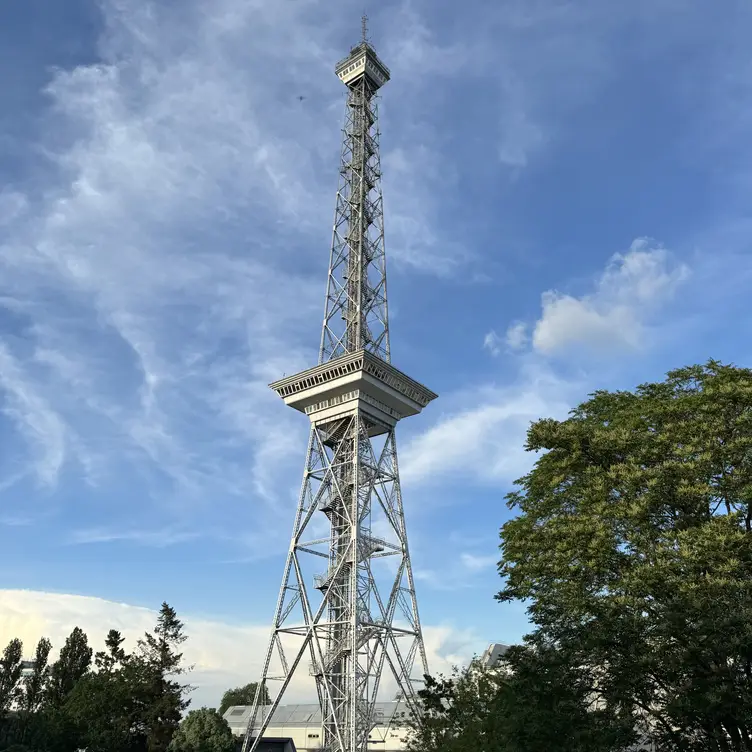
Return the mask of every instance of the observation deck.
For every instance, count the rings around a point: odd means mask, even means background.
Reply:
[[[390,78],[390,72],[386,65],[382,62],[368,42],[364,42],[352,48],[350,54],[335,66],[335,73],[346,85],[351,86],[357,82],[361,76],[365,75],[374,91],[382,87]]]
[[[340,357],[300,373],[272,383],[270,387],[291,407],[308,415],[313,425],[320,425],[357,412],[365,413],[375,424],[373,436],[379,434],[378,423],[386,429],[393,427],[400,419],[420,413],[437,395],[424,386],[368,351],[361,350]]]

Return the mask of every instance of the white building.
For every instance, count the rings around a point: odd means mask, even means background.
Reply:
[[[26,678],[34,673],[35,664],[35,660],[21,660],[21,679]]]
[[[321,712],[318,704],[280,705],[273,715],[264,735],[264,739],[292,739],[297,752],[313,752],[321,749],[322,727]],[[369,737],[368,751],[378,752],[400,752],[405,749],[405,738],[408,732],[403,723],[407,712],[406,703],[399,701],[375,703],[376,725]],[[233,734],[240,737],[244,735],[252,708],[248,706],[233,706],[228,709],[223,716],[230,726]]]
[[[264,735],[264,739],[275,740],[279,746],[270,745],[269,750],[288,752],[281,740],[292,739],[297,752],[313,752],[321,749],[322,726],[319,704],[280,705],[276,710]],[[407,707],[404,701],[397,701],[376,703],[376,725],[369,737],[368,752],[401,752],[405,749],[408,730],[405,726]],[[235,736],[242,737],[245,733],[251,710],[251,706],[232,706],[225,712],[224,717]],[[498,666],[500,660],[510,647],[501,643],[491,643],[479,660],[484,667],[491,668]],[[656,752],[656,746],[645,734],[629,752]],[[262,710],[268,713],[268,707]]]
[[[506,653],[509,649],[509,645],[498,643],[491,643],[479,660],[482,666],[486,668],[494,668],[498,665],[500,660]]]

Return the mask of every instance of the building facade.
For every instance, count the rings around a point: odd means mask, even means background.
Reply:
[[[494,668],[498,666],[500,661],[509,649],[508,645],[500,643],[491,643],[480,658],[479,661],[482,666],[486,668]]]
[[[281,705],[275,709],[263,734],[263,739],[291,739],[297,752],[317,752],[322,749],[322,713],[318,704]],[[403,701],[377,702],[374,713],[376,725],[369,734],[367,748],[370,752],[399,752],[405,749],[407,732],[405,725],[408,709]],[[251,706],[232,706],[225,712],[224,717],[236,737],[244,736],[252,710]],[[263,718],[266,719],[269,706],[265,706]]]

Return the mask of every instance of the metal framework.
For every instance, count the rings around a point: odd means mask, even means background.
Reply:
[[[418,712],[415,684],[428,672],[412,573],[399,479],[395,427],[400,418],[419,413],[436,395],[390,365],[383,213],[376,92],[389,78],[389,72],[366,39],[364,18],[363,39],[334,70],[348,88],[343,142],[319,365],[270,385],[288,404],[309,416],[312,425],[301,492],[262,675],[245,736],[242,752],[255,752],[295,672],[307,656],[308,674],[314,677],[322,714],[321,749],[327,752],[366,752],[370,732],[380,719],[375,716],[375,704],[385,667],[411,712]],[[274,681],[280,684],[270,708],[259,704],[263,687]],[[296,643],[292,650],[284,643],[291,638]]]
[[[359,349],[366,349],[388,361],[390,357],[387,303],[383,210],[379,148],[378,109],[375,96],[379,83],[362,72],[349,85],[342,148],[326,300],[326,307],[320,351],[319,363]],[[358,57],[370,63],[376,55],[365,41],[337,66],[352,73],[366,67],[357,63]],[[380,63],[387,76],[389,71]]]

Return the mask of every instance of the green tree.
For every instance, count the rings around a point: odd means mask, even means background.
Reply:
[[[0,749],[5,749],[6,746],[15,742],[18,736],[18,720],[10,711],[17,705],[20,695],[20,687],[19,682],[22,669],[22,655],[23,647],[21,641],[16,638],[9,642],[0,658]]]
[[[182,665],[183,655],[176,650],[187,638],[183,631],[184,625],[178,618],[174,609],[163,602],[153,634],[148,632],[138,643],[139,653],[134,667],[141,672],[142,686],[147,687],[144,702],[145,719],[149,752],[166,752],[173,735],[179,726],[183,711],[187,708],[190,702],[185,696],[192,688],[179,682],[175,679],[190,669]]]
[[[609,707],[592,708],[592,676],[586,667],[572,668],[558,651],[539,644],[513,647],[508,651],[503,669],[487,669],[475,662],[462,671],[456,669],[450,679],[426,677],[425,687],[419,692],[422,713],[407,723],[410,730],[407,747],[410,752],[465,752],[470,749],[485,752],[548,752],[553,749],[569,752],[615,752],[634,740],[632,716]]]
[[[109,631],[105,641],[106,650],[97,652],[95,656],[95,664],[98,670],[103,673],[111,673],[121,665],[126,660],[126,654],[122,646],[125,639],[118,630],[113,629]]]
[[[643,385],[633,392],[596,392],[564,421],[540,420],[529,429],[526,449],[544,454],[508,497],[508,506],[519,514],[503,526],[500,571],[505,581],[499,600],[526,600],[534,629],[532,642],[550,647],[570,667],[588,667],[599,704],[632,713],[650,728],[663,750],[751,750],[752,738],[752,371],[714,362],[672,371],[664,382]]]
[[[227,690],[224,694],[218,712],[222,717],[227,709],[234,706],[247,706],[253,704],[258,686],[258,682],[252,682],[242,687]],[[271,704],[267,687],[263,684],[260,700],[262,704],[267,705]]]
[[[77,683],[89,670],[92,658],[92,650],[89,646],[87,636],[79,627],[75,627],[67,639],[60,653],[59,659],[51,667],[47,689],[47,703],[52,707],[61,707]]]
[[[169,752],[235,752],[235,741],[229,725],[216,710],[205,708],[190,711],[175,734],[169,747]]]
[[[65,710],[67,715],[75,725],[80,736],[80,745],[89,752],[142,752],[146,749],[148,700],[151,689],[150,676],[141,663],[122,649],[123,637],[115,630],[109,630],[105,644],[107,650],[98,652],[94,658],[99,671],[83,676],[66,701]]]
[[[23,646],[21,641],[17,638],[11,640],[4,650],[0,663],[0,718],[2,718],[18,699],[20,690],[19,683],[21,677]]]
[[[27,714],[36,712],[41,705],[46,689],[49,673],[49,656],[52,647],[49,639],[42,637],[37,644],[33,661],[33,671],[24,679],[21,703],[22,710]]]
[[[460,752],[466,750],[482,750],[492,752],[503,749],[503,740],[488,737],[488,727],[493,722],[495,706],[503,688],[503,677],[500,673],[485,670],[476,662],[463,670],[455,668],[450,678],[425,676],[424,688],[419,691],[420,712],[407,720],[408,735],[407,748],[409,752]],[[487,743],[481,746],[483,740]]]
[[[43,707],[41,710],[30,717],[23,744],[33,752],[72,752],[81,748],[80,735],[75,726],[62,707]]]
[[[18,710],[17,716],[5,725],[4,742],[22,745],[27,741],[34,732],[33,725],[45,697],[49,672],[48,660],[51,649],[51,642],[46,638],[41,638],[37,644],[33,661],[33,671],[21,681],[17,704]]]

